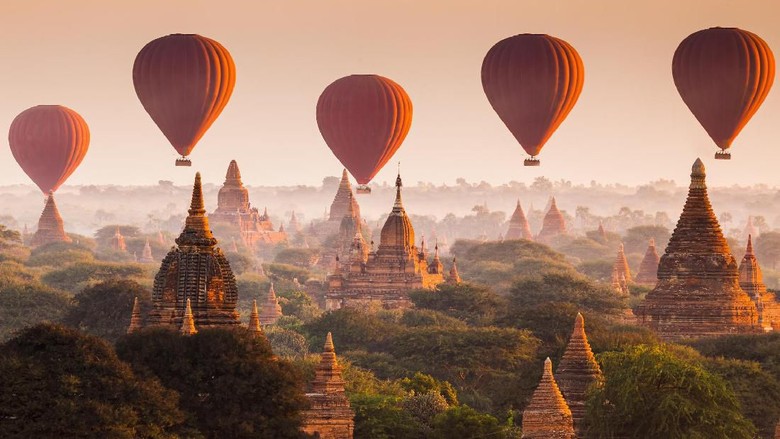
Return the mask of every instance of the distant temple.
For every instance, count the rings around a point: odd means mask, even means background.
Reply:
[[[583,437],[586,430],[584,423],[586,411],[585,405],[587,388],[592,384],[598,382],[602,379],[601,371],[589,344],[584,327],[584,319],[579,312],[575,320],[574,328],[561,361],[556,371],[557,382],[571,411],[575,429],[579,437]]]
[[[537,241],[546,244],[550,244],[556,237],[567,234],[565,220],[561,212],[558,210],[555,198],[551,197],[550,206],[543,220],[542,228],[537,237]]]
[[[115,233],[112,237],[110,243],[110,248],[115,251],[120,252],[125,252],[127,251],[125,239],[120,230],[118,225],[115,230]]]
[[[758,313],[755,305],[739,285],[739,270],[735,259],[731,254],[709,200],[705,180],[705,167],[698,158],[692,167],[691,182],[687,199],[681,215],[664,254],[661,258],[658,270],[658,283],[637,309],[637,316],[642,324],[654,330],[662,339],[675,341],[684,338],[695,338],[737,333],[752,333],[758,330]]]
[[[318,225],[317,231],[321,238],[325,238],[338,232],[343,219],[347,216],[351,216],[356,222],[360,222],[361,218],[360,209],[351,187],[346,169],[343,169],[342,176],[338,188],[326,217],[326,221]]]
[[[144,263],[150,263],[154,262],[154,260],[150,243],[148,239],[147,239],[144,246],[143,250],[142,255],[139,260],[139,262]]]
[[[531,400],[523,412],[522,419],[522,439],[575,439],[575,434],[572,413],[560,391],[553,375],[551,359],[547,358],[544,364],[543,374],[539,384],[533,394]]]
[[[396,196],[394,206],[381,231],[379,247],[376,251],[366,245],[359,233],[355,234],[351,253],[348,261],[339,260],[334,271],[327,279],[328,290],[325,296],[325,306],[328,311],[345,307],[362,307],[374,304],[386,309],[407,308],[412,305],[408,295],[410,291],[418,289],[431,289],[444,281],[443,269],[436,265],[436,260],[429,266],[424,244],[418,249],[415,245],[414,230],[402,204],[401,193],[402,182],[399,174],[396,181]]]
[[[529,224],[523,211],[519,200],[518,200],[514,211],[509,222],[509,227],[505,236],[504,235],[504,240],[518,240],[520,239],[533,240],[533,236],[531,232]]]
[[[275,292],[273,283],[271,283],[269,290],[261,307],[259,318],[260,324],[263,326],[275,325],[282,315],[282,310]]]
[[[39,219],[38,226],[30,241],[30,246],[35,247],[57,242],[72,242],[71,238],[64,232],[64,224],[57,207],[54,198],[53,193],[49,192],[44,209]]]
[[[232,225],[246,246],[252,248],[257,246],[278,244],[286,240],[287,236],[282,227],[276,232],[266,209],[261,216],[257,208],[251,207],[248,191],[243,185],[239,168],[236,161],[232,160],[229,165],[224,183],[218,194],[218,207],[210,216],[212,222]]]
[[[644,256],[640,264],[639,271],[635,280],[638,284],[649,286],[655,286],[657,282],[657,275],[660,258],[656,250],[655,242],[652,237],[649,241],[648,247]]]
[[[602,222],[599,222],[599,226],[597,230],[597,237],[599,242],[605,245],[608,241],[608,237],[604,228]]]
[[[345,383],[341,375],[341,367],[338,363],[336,356],[330,331],[327,335],[321,359],[316,369],[311,392],[306,394],[311,407],[303,412],[303,431],[320,439],[352,439],[354,428],[354,413],[345,394]]]
[[[619,293],[625,295],[629,295],[628,283],[632,282],[632,279],[629,266],[624,251],[624,246],[621,242],[613,267],[612,276],[612,284],[614,289]]]
[[[767,291],[766,285],[764,284],[761,270],[753,250],[752,238],[749,234],[746,252],[739,266],[739,283],[741,288],[746,292],[757,308],[759,324],[764,331],[776,330],[780,330],[780,304],[776,295]]]
[[[176,240],[176,246],[164,257],[159,271],[155,277],[152,297],[153,307],[146,320],[149,325],[167,326],[178,329],[187,323],[186,307],[191,306],[190,312],[195,328],[235,326],[239,324],[239,316],[236,311],[237,289],[235,278],[229,264],[212,233],[205,212],[200,174],[197,172],[192,195],[191,207],[182,232]]]

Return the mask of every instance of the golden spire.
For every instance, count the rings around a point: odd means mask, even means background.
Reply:
[[[183,318],[182,325],[179,332],[183,335],[188,336],[195,334],[198,332],[196,328],[189,298],[187,298],[185,312]]]
[[[338,363],[333,342],[331,333],[328,332],[323,349],[320,362],[316,368],[315,374],[315,378],[312,384],[312,389],[313,393],[334,395],[333,394],[344,395],[344,381],[341,375],[341,367]]]
[[[265,326],[275,324],[282,315],[282,311],[276,295],[273,282],[271,282],[269,291],[264,302],[263,301],[261,312],[259,316],[260,323]]]
[[[203,197],[200,172],[197,172],[195,177],[190,208],[188,211],[189,214],[185,221],[185,225],[184,229],[176,240],[177,245],[214,246],[217,242],[210,229],[208,219],[205,215],[206,212]]]
[[[237,164],[236,160],[231,160],[226,175],[225,184],[228,185],[238,185],[238,186],[242,185],[241,174]]]
[[[138,297],[134,298],[133,306],[131,314],[131,318],[129,326],[126,333],[130,334],[139,330],[142,329],[142,319]]]
[[[258,310],[256,300],[253,300],[252,309],[249,320],[249,324],[248,327],[251,332],[258,334],[262,334],[262,329],[260,323]]]
[[[457,258],[453,257],[452,264],[451,268],[449,272],[449,277],[447,280],[448,283],[458,284],[461,283],[461,278],[458,271],[456,263],[456,259]]]
[[[543,374],[539,384],[534,392],[530,402],[523,412],[522,423],[523,438],[534,439],[546,439],[550,438],[563,439],[574,439],[575,436],[571,412],[559,389],[552,372],[552,363],[549,357],[545,360]]]
[[[393,212],[401,212],[404,210],[402,202],[401,193],[402,181],[400,175],[400,170],[397,176],[395,185],[396,187],[396,196],[393,208]]]
[[[748,234],[748,240],[745,255],[748,256],[755,256],[753,248],[752,239],[752,235]]]

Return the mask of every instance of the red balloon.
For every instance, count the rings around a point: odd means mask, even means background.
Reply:
[[[25,110],[14,119],[9,130],[9,143],[13,156],[24,171],[45,194],[56,190],[72,174],[82,161],[88,149],[90,137],[88,126],[82,117],[74,111],[66,107],[58,105],[39,105]]]
[[[361,185],[366,185],[390,159],[400,146],[409,131],[412,120],[412,102],[402,87],[390,79],[377,75],[351,75],[339,79],[329,85],[322,93],[317,103],[316,116],[320,132],[330,149]]]
[[[133,68],[133,80],[137,96],[147,112],[176,150],[183,156],[187,156],[226,106],[234,88],[236,73],[234,62],[229,52],[217,41],[196,34],[173,34],[150,41],[137,55]]]
[[[764,101],[773,83],[775,71],[775,63],[773,53],[765,41],[753,33],[735,28],[710,28],[692,34],[682,41],[675,52],[672,64],[672,73],[676,87],[685,103],[718,147],[725,151]]]
[[[539,154],[545,143],[567,116],[575,104],[582,90],[584,78],[584,66],[576,50],[565,41],[548,35],[520,34],[501,40],[490,49],[484,58],[481,72],[483,89],[492,107],[526,152],[533,157]]]

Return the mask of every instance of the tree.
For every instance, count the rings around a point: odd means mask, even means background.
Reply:
[[[42,324],[25,330],[18,336],[0,346],[0,389],[0,436],[7,438],[16,437],[74,437],[153,438],[199,437],[198,433],[182,428],[184,416],[177,406],[178,394],[164,388],[154,379],[143,379],[136,376],[128,365],[121,362],[107,343],[95,337],[81,334],[74,330],[50,324]]]
[[[496,418],[488,414],[480,413],[468,406],[455,406],[437,415],[432,422],[434,431],[433,438],[439,439],[462,438],[480,438],[485,437],[501,439],[505,438],[505,427],[501,426]]]
[[[754,438],[756,428],[741,414],[739,403],[733,392],[721,377],[706,370],[692,350],[675,349],[666,345],[639,345],[620,352],[609,352],[598,355],[604,375],[604,383],[590,392],[586,403],[590,437],[675,438],[720,438],[725,439]]]
[[[114,343],[118,338],[126,333],[130,320],[134,300],[137,296],[143,315],[151,306],[151,292],[135,281],[112,279],[87,288],[74,296],[74,305],[63,319],[63,323],[86,332],[103,338]]]
[[[617,296],[613,290],[605,285],[596,283],[577,273],[547,273],[540,276],[524,278],[517,281],[511,289],[508,312],[510,319],[514,313],[526,312],[533,307],[553,302],[568,303],[573,305],[579,310],[591,310],[608,314],[619,314],[625,308],[625,304],[621,298]]]
[[[327,312],[315,320],[305,325],[305,330],[310,336],[310,346],[323,346],[325,333],[332,332],[333,338],[340,351],[345,351],[363,349],[382,349],[386,344],[386,339],[398,330],[398,326],[384,321],[377,318],[376,314],[365,312],[350,308],[344,308]]]
[[[653,225],[644,225],[630,228],[626,231],[626,235],[623,239],[626,253],[639,253],[644,254],[647,248],[649,239],[654,239],[658,249],[664,249],[671,236],[670,232],[666,227]]]
[[[280,251],[274,258],[274,263],[287,264],[306,269],[313,267],[319,260],[320,256],[320,252],[318,249],[304,248],[289,248]]]
[[[42,284],[36,280],[18,278],[4,275],[0,279],[0,341],[8,339],[16,332],[23,328],[47,321],[56,322],[66,313],[71,305],[68,297],[62,293]]]
[[[300,411],[308,405],[304,395],[302,378],[289,362],[274,357],[269,342],[263,337],[257,337],[244,328],[230,329],[202,329],[195,335],[184,337],[173,331],[157,328],[150,328],[122,337],[117,344],[117,351],[120,357],[131,364],[137,371],[158,377],[163,384],[181,394],[181,408],[188,413],[190,423],[208,438],[296,438],[305,437],[299,430],[301,422]]]
[[[84,245],[71,243],[57,242],[59,243],[52,243],[38,247],[32,250],[31,255],[26,264],[33,267],[42,266],[63,267],[75,262],[89,262],[94,260],[94,255],[90,249]]]
[[[498,295],[485,287],[466,283],[456,284],[439,284],[434,291],[426,290],[412,291],[409,297],[417,308],[439,311],[474,325],[486,325],[492,323],[495,317],[506,305],[506,299]]]
[[[777,269],[777,265],[780,260],[780,232],[765,232],[754,238],[755,242],[755,249],[756,255],[761,264],[773,269]]]
[[[124,264],[108,262],[96,262],[81,262],[72,264],[46,273],[42,278],[43,282],[55,288],[70,292],[75,293],[90,285],[115,278],[140,277],[144,275],[144,271],[143,267],[137,264]]]

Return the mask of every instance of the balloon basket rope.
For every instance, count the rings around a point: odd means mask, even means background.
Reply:
[[[540,166],[540,160],[534,157],[532,157],[524,160],[524,166]]]
[[[176,159],[175,165],[178,166],[190,167],[191,165],[191,161],[187,158],[183,157]]]
[[[724,150],[720,150],[722,151],[717,151],[715,154],[715,159],[720,160],[730,160],[731,158],[731,154]]]
[[[366,185],[359,185],[358,187],[357,185],[356,192],[358,194],[371,194],[371,188]]]

